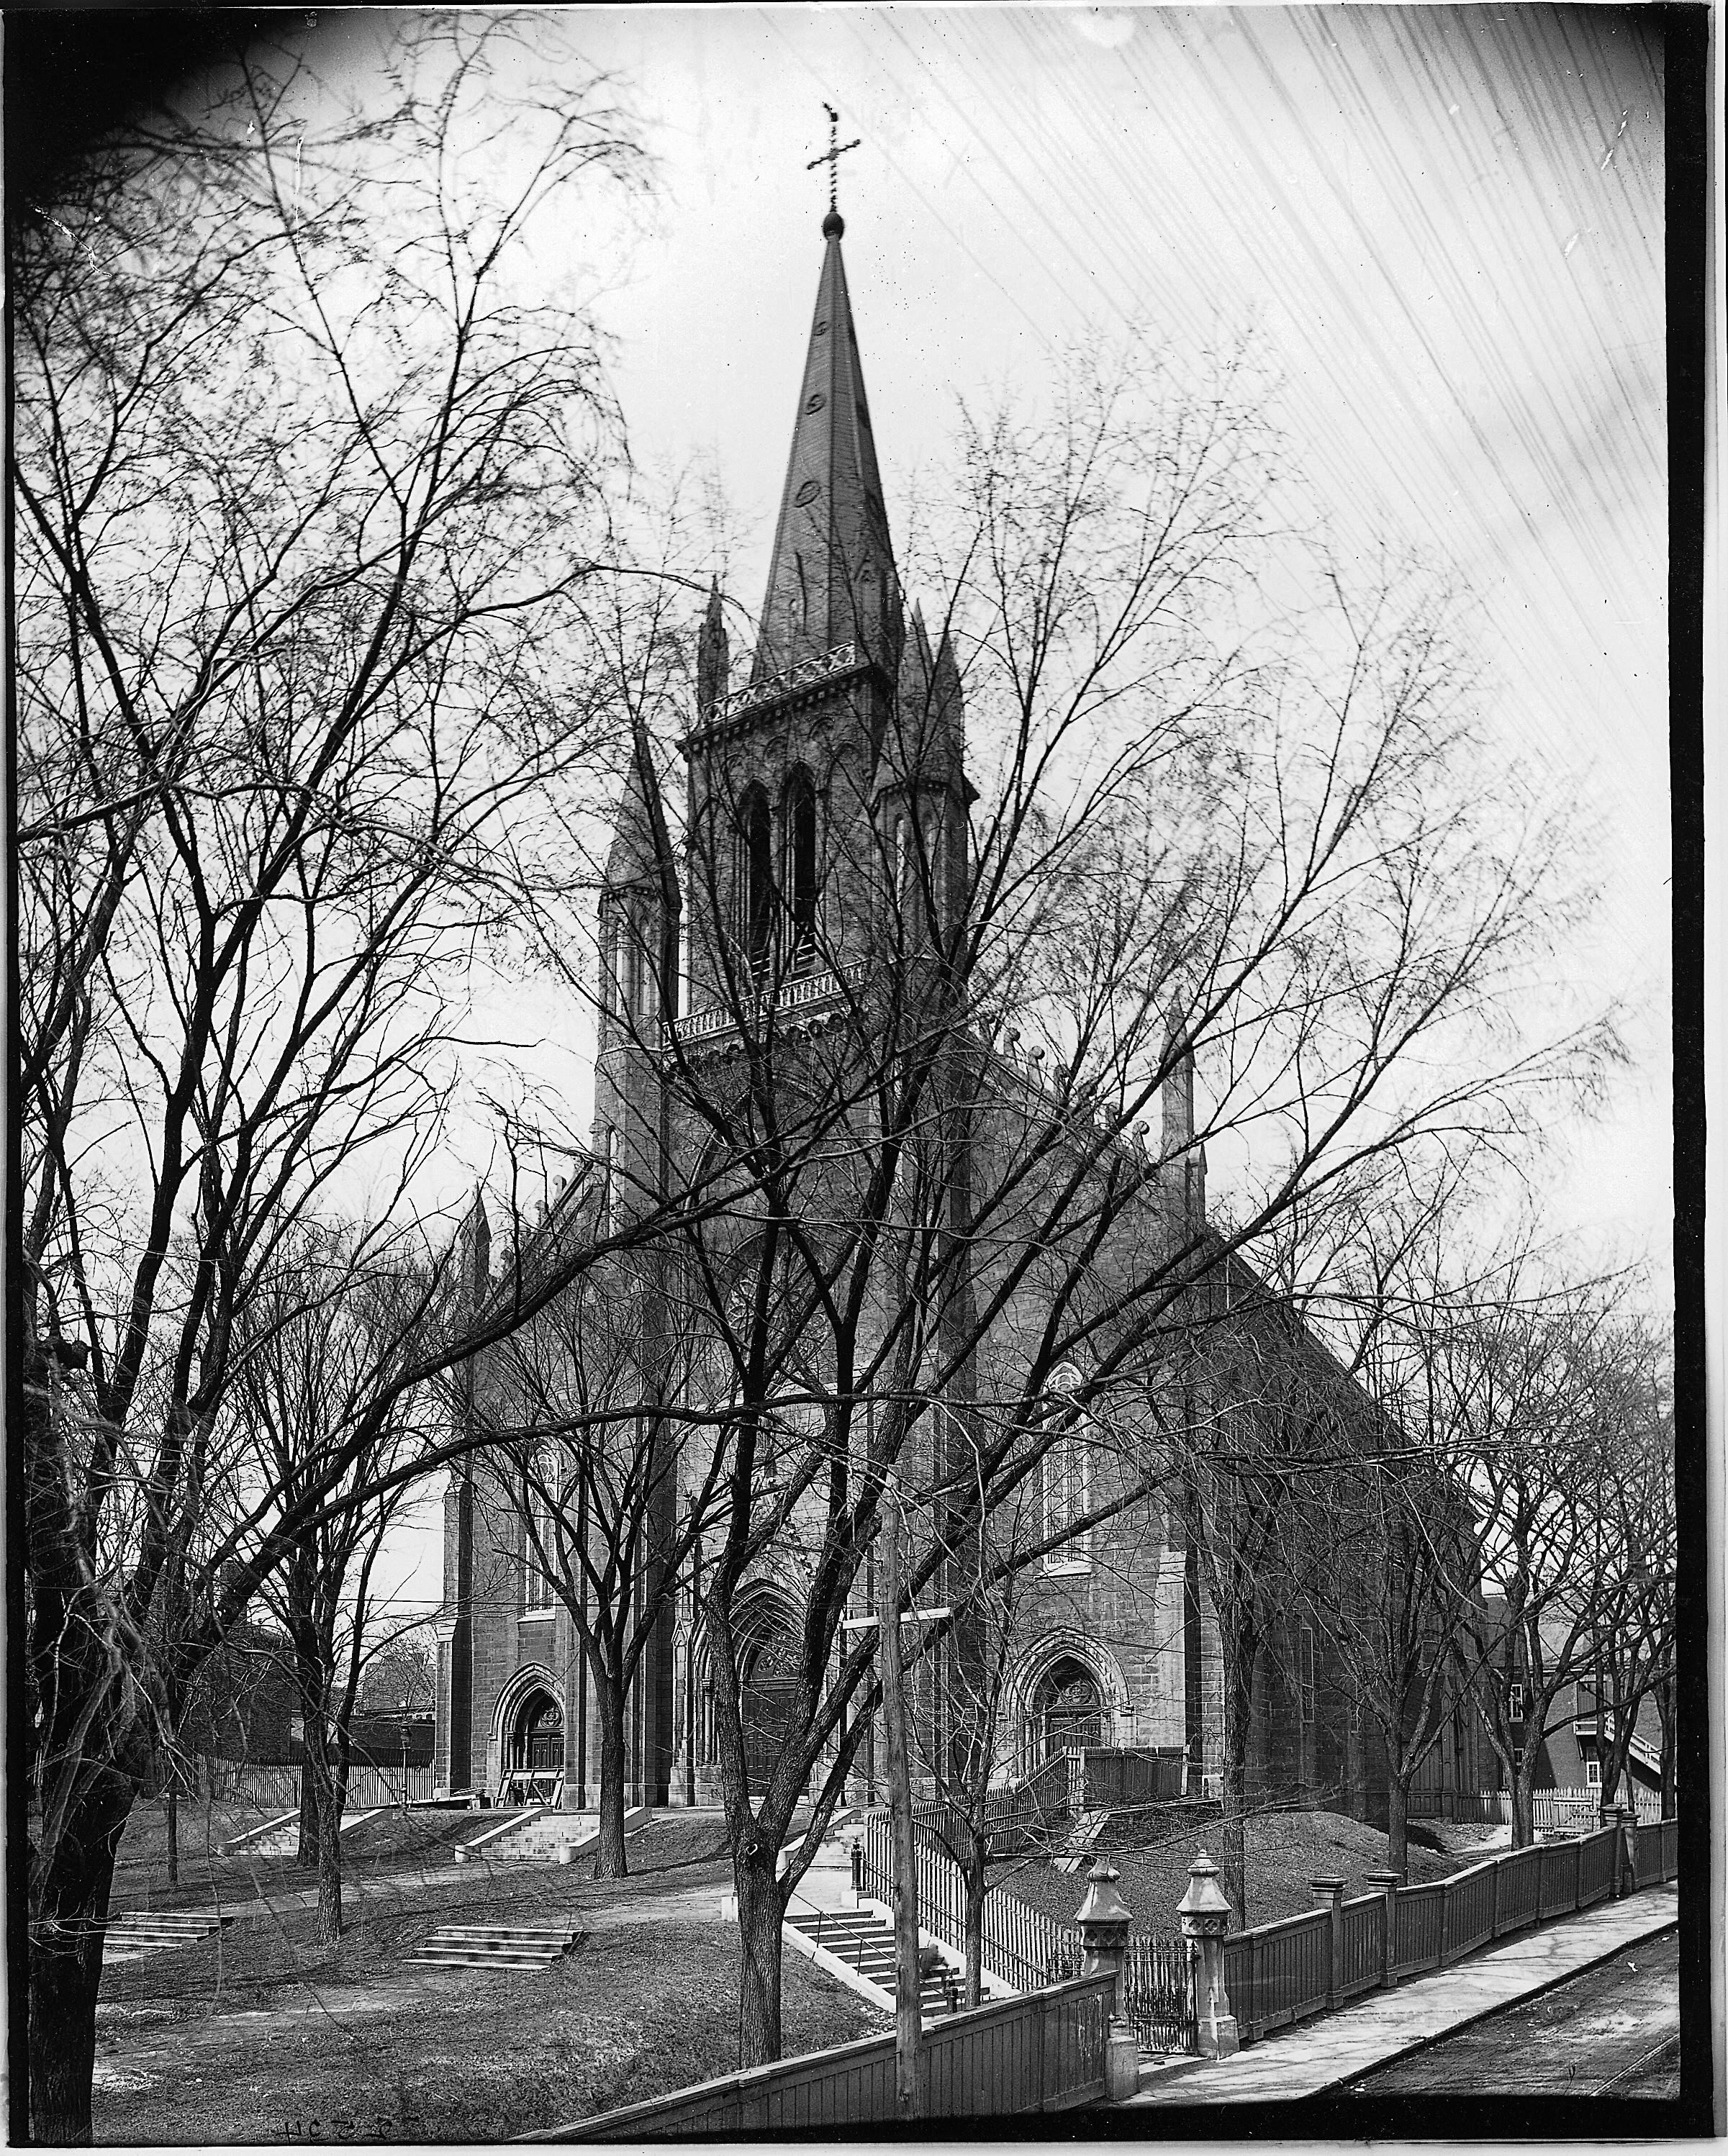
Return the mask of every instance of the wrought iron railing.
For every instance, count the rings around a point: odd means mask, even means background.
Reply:
[[[839,998],[847,988],[856,986],[863,976],[861,967],[841,969],[825,969],[781,980],[768,989],[733,1004],[714,1005],[676,1021],[677,1041],[687,1045],[760,1023],[765,1018],[779,1018]]]
[[[1196,2049],[1197,2036],[1191,1943],[1184,1938],[1144,1934],[1130,1937],[1124,1966],[1124,1997],[1118,2009],[1133,2026],[1142,2048],[1163,2054],[1185,2052]]]
[[[808,657],[743,688],[715,700],[707,723],[730,724],[756,707],[858,670],[864,663],[855,644],[847,643]]]

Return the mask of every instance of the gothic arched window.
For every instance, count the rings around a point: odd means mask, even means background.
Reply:
[[[736,891],[738,942],[750,970],[759,973],[767,971],[772,949],[774,916],[773,859],[770,809],[766,793],[759,786],[753,786],[744,794],[739,810]]]
[[[1076,1412],[1082,1376],[1076,1365],[1064,1363],[1052,1373],[1046,1411],[1047,1419],[1065,1425],[1045,1453],[1041,1465],[1045,1537],[1066,1535],[1066,1538],[1047,1551],[1043,1562],[1047,1571],[1067,1573],[1091,1570],[1090,1529],[1070,1530],[1071,1523],[1084,1519],[1091,1508],[1091,1463],[1088,1419]]]
[[[525,1476],[523,1496],[524,1609],[530,1612],[553,1609],[556,1601],[552,1574],[559,1559],[558,1509],[559,1470],[555,1455],[543,1448],[534,1455]]]
[[[791,970],[799,972],[814,962],[818,888],[818,811],[815,783],[809,773],[801,767],[795,769],[788,780],[783,802],[784,887],[786,894],[792,940]]]

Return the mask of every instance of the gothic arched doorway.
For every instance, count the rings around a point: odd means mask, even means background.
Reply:
[[[777,1609],[764,1610],[761,1623],[740,1656],[740,1711],[749,1785],[753,1795],[767,1780],[783,1748],[795,1684],[799,1647],[790,1625]]]
[[[1096,1677],[1081,1661],[1066,1656],[1054,1663],[1038,1685],[1032,1702],[1041,1760],[1057,1757],[1069,1747],[1098,1747],[1103,1742],[1103,1700]]]
[[[510,1743],[510,1768],[514,1771],[542,1774],[559,1773],[564,1762],[563,1714],[559,1702],[547,1691],[537,1688],[526,1696],[514,1720]]]

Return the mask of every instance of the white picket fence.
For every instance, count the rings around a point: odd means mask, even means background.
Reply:
[[[1599,1788],[1537,1789],[1532,1795],[1532,1825],[1536,1832],[1592,1832],[1600,1825],[1602,1793]],[[1511,1825],[1513,1797],[1508,1789],[1458,1794],[1456,1816],[1462,1822],[1487,1825]],[[1633,1792],[1637,1815],[1641,1824],[1658,1821],[1662,1816],[1659,1794],[1639,1789]]]

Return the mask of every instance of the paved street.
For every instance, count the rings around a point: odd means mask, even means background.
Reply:
[[[1391,2070],[1463,2037],[1469,2026],[1492,2015],[1503,2023],[1514,2012],[1528,2013],[1595,1969],[1632,1964],[1643,1969],[1644,1956],[1666,1955],[1668,1999],[1675,1999],[1673,1935],[1679,1899],[1671,1884],[1598,1905],[1585,1912],[1513,1935],[1481,1953],[1389,1990],[1373,1993],[1335,2014],[1319,2015],[1247,2047],[1228,2061],[1176,2060],[1144,2072],[1135,2105],[1278,2102],[1350,2089],[1376,2094],[1390,2092]],[[1612,2075],[1631,2069],[1639,2085],[1616,2081],[1613,2093],[1658,2094],[1662,2061],[1648,2056],[1677,2026],[1673,2011],[1641,2047],[1628,2032],[1630,2049],[1581,2087],[1576,2078],[1542,2082],[1526,2057],[1511,2051],[1516,2079],[1487,2082],[1464,2075],[1458,2084],[1479,2093],[1491,2087],[1524,2093],[1555,2088],[1592,2093]],[[1504,2076],[1509,2050],[1503,2035],[1495,2071]],[[1587,2046],[1591,2025],[1580,2021],[1574,2037]],[[1419,2089],[1441,2085],[1419,2080],[1396,2086]],[[1622,1969],[1621,1981],[1633,1984],[1633,1970]]]
[[[1483,2094],[1595,2094],[1664,2098],[1679,2093],[1678,1934],[1673,1931],[1629,1949],[1535,1999],[1513,2006],[1349,2085],[1348,2093],[1375,2097],[1422,2092]]]

